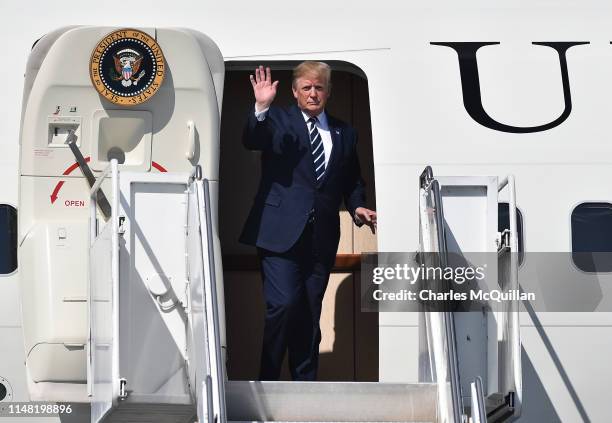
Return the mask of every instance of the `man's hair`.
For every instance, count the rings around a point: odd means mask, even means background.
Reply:
[[[292,86],[295,87],[296,82],[300,77],[314,76],[318,77],[326,81],[328,92],[331,88],[331,69],[329,65],[323,62],[309,61],[304,61],[298,65],[293,69],[293,73]]]

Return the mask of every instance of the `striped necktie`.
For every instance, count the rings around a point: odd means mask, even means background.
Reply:
[[[315,117],[311,117],[307,121],[309,125],[309,135],[311,144],[311,148],[314,164],[315,170],[315,174],[317,182],[321,179],[325,171],[325,157],[322,139],[321,135],[317,129],[316,124],[319,120]]]

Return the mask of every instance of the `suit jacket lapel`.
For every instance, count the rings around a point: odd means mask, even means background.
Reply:
[[[307,126],[302,113],[300,109],[295,104],[289,108],[290,113],[290,117],[291,123],[301,145],[306,149],[306,153],[308,156],[308,162],[310,163],[310,167],[312,171],[312,180],[314,184],[316,181],[314,163],[312,159],[312,154],[309,135]]]
[[[298,136],[299,140],[308,150],[310,153],[310,141],[307,127],[302,114],[300,110],[297,106],[293,105],[290,109],[291,122],[294,128],[295,132]]]

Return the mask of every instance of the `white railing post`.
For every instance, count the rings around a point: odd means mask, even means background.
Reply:
[[[119,382],[119,351],[118,347],[119,319],[118,313],[119,295],[119,180],[118,163],[116,159],[112,159],[109,164],[102,172],[89,191],[90,201],[90,219],[89,244],[91,249],[100,231],[98,230],[97,195],[105,179],[110,175],[113,198],[111,204],[110,224],[112,225],[111,275],[112,281],[112,340],[112,357],[113,363],[112,376],[113,382]],[[89,298],[88,305],[88,330],[87,353],[87,386],[88,396],[93,396],[93,380],[94,358],[92,342],[92,306],[93,294],[91,284],[91,274],[88,283]],[[115,402],[118,395],[119,383],[113,383],[113,402]],[[92,270],[90,264],[88,272]]]
[[[460,383],[457,354],[455,342],[455,331],[452,312],[441,311],[437,312],[430,312],[425,318],[428,343],[433,351],[428,351],[433,362],[432,373],[437,384],[440,419],[442,423],[462,423],[463,410],[460,389]],[[421,249],[424,254],[438,254],[439,261],[438,265],[446,266],[446,243],[444,231],[443,210],[439,182],[434,179],[431,167],[427,166],[421,175],[420,180],[419,201],[420,213]]]
[[[514,398],[514,417],[520,416],[522,400],[522,375],[521,354],[520,321],[519,314],[520,304],[518,300],[514,300],[509,307],[507,314],[503,316],[504,320],[500,325],[509,325],[509,331],[508,335],[511,339],[511,369]],[[509,198],[508,205],[509,219],[510,269],[509,280],[510,285],[507,289],[519,291],[518,271],[519,261],[518,230],[515,179],[513,175],[509,175],[503,179],[498,188],[500,192],[507,187]],[[503,392],[505,395],[509,392]]]

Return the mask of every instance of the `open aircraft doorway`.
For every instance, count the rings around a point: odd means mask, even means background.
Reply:
[[[279,80],[275,106],[286,107],[296,103],[291,90],[292,69],[302,61],[225,62],[226,67],[221,126],[220,161],[219,224],[225,286],[228,360],[227,371],[229,380],[253,380],[258,378],[265,309],[259,264],[255,248],[238,243],[240,232],[250,209],[260,176],[260,153],[246,150],[242,143],[242,132],[248,113],[254,109],[254,98],[249,76],[259,64],[271,67],[273,80]],[[378,314],[361,312],[359,293],[360,253],[377,251],[377,240],[367,227],[357,228],[343,205],[340,214],[341,235],[337,255],[323,302],[321,321],[322,340],[319,347],[320,353],[318,381],[378,381]],[[361,69],[347,62],[325,61],[332,67],[332,88],[327,112],[356,128],[359,138],[357,147],[362,176],[366,184],[367,207],[375,211],[376,205],[369,95],[366,76]],[[285,359],[281,380],[291,380]]]

